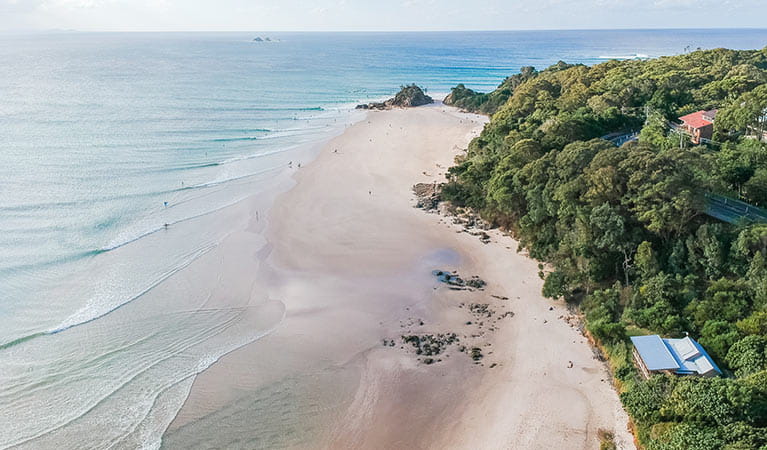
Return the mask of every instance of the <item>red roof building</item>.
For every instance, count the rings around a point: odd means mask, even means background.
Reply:
[[[713,135],[713,124],[718,110],[710,110],[708,111],[700,111],[680,117],[679,119],[682,123],[681,128],[688,132],[691,136],[691,139],[694,144],[700,144],[702,139],[711,139]]]

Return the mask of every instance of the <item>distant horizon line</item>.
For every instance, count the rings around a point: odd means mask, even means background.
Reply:
[[[364,29],[354,30],[310,30],[217,30],[213,29],[207,30],[177,30],[172,29],[164,30],[90,30],[54,28],[40,29],[0,30],[0,34],[67,33],[147,33],[269,33],[367,33],[371,34],[392,33],[490,33],[517,32],[541,32],[592,31],[699,31],[703,30],[707,31],[752,30],[767,30],[767,27],[654,27],[632,28],[552,28],[548,29],[540,28],[518,29],[471,29],[449,30],[423,30],[409,29],[387,30]]]

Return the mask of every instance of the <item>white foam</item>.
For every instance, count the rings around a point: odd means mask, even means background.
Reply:
[[[197,259],[217,246],[214,244],[210,244],[193,252],[181,261],[181,263],[173,267],[162,273],[134,296],[127,299],[113,299],[106,295],[92,299],[84,306],[68,317],[56,327],[47,331],[47,334],[55,334],[76,326],[84,324],[103,317],[121,307],[139,298],[164,281],[185,268]]]

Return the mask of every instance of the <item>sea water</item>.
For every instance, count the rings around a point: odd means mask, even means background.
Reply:
[[[49,33],[0,35],[0,425],[0,448],[16,445],[33,448],[124,447],[155,446],[187,395],[194,377],[224,354],[261,337],[280,324],[281,307],[259,296],[258,287],[232,288],[232,307],[208,308],[212,288],[204,290],[196,280],[225,283],[228,276],[247,279],[247,274],[215,273],[213,261],[202,274],[195,263],[208,256],[240,222],[229,210],[247,199],[277,194],[284,176],[306,158],[305,148],[337,134],[354,119],[353,105],[393,95],[401,84],[416,83],[442,95],[459,82],[478,91],[489,91],[523,66],[545,67],[559,61],[594,64],[609,56],[656,56],[676,54],[700,47],[761,48],[767,45],[767,30],[651,30],[422,33],[272,33],[270,42],[255,42],[256,33]]]

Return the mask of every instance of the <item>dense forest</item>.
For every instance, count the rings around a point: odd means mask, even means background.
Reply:
[[[612,61],[590,67],[560,63],[539,72],[528,66],[488,94],[475,93],[461,84],[452,90],[445,103],[493,115],[489,124],[451,170],[441,195],[455,206],[474,209],[489,221],[512,232],[533,257],[550,264],[552,270],[545,274],[544,295],[577,303],[586,317],[586,329],[607,354],[622,400],[632,418],[641,444],[649,450],[767,449],[767,224],[719,221],[707,215],[707,193],[729,196],[757,206],[767,206],[767,145],[762,140],[767,112],[767,48],[757,51],[711,50],[649,60]],[[726,375],[714,378],[655,375],[644,381],[632,363],[630,336],[657,333],[667,337],[693,336],[707,349]],[[697,146],[672,126],[680,116],[701,110],[719,109],[712,142]],[[635,132],[639,137],[618,147],[602,137]]]

